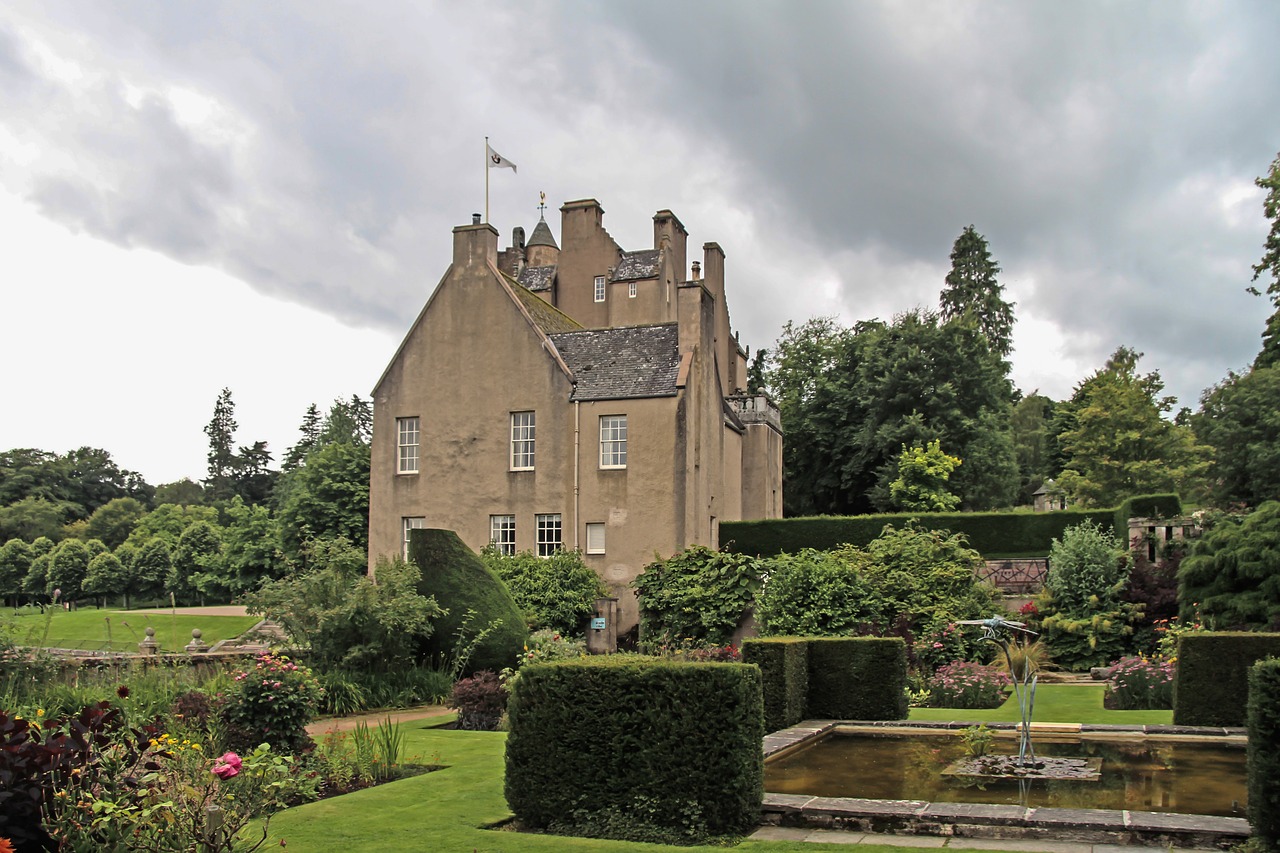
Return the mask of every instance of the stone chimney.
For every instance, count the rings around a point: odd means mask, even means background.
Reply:
[[[471,225],[454,227],[453,266],[458,269],[488,264],[497,265],[497,246],[498,232],[493,226],[480,222],[480,216],[476,214]]]

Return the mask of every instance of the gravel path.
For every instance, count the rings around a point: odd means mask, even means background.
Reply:
[[[196,607],[168,608],[159,608],[128,611],[132,613],[149,614],[168,614],[172,612],[185,615],[232,616],[243,616],[248,615],[243,605],[219,605],[215,606]]]
[[[451,713],[453,709],[438,705],[434,705],[402,710],[347,717],[320,719],[307,726],[307,733],[315,737],[334,732],[348,731],[354,729],[361,721],[373,728],[390,717],[393,723],[402,723],[441,716]]]

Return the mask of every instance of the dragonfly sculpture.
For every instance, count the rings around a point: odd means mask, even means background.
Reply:
[[[1038,676],[1024,656],[1021,672],[1014,668],[1011,650],[1017,644],[1017,636],[1030,637],[1037,636],[1036,632],[1029,630],[1024,622],[1007,619],[998,614],[986,619],[958,621],[959,625],[978,626],[982,628],[982,639],[994,642],[1004,653],[1019,706],[1021,720],[1018,757],[1014,764],[1020,767],[1038,767],[1040,763],[1034,754],[1030,733],[1030,722],[1034,707],[1035,690]]]

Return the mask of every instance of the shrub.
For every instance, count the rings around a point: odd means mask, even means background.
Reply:
[[[460,729],[482,731],[497,730],[508,701],[508,693],[495,672],[485,670],[459,681],[454,686],[450,700],[450,706],[458,710],[458,724]]]
[[[807,714],[811,717],[850,720],[899,720],[907,717],[906,678],[906,645],[900,638],[855,637],[851,638],[813,638],[808,643],[808,684]]]
[[[422,570],[417,589],[419,594],[434,598],[448,613],[435,621],[434,632],[420,648],[437,667],[451,669],[464,655],[468,657],[457,676],[485,669],[497,671],[511,663],[525,644],[528,633],[523,615],[504,583],[452,530],[421,529],[410,532],[410,558]]]
[[[1133,632],[1132,623],[1141,613],[1141,606],[1120,599],[1128,583],[1131,561],[1128,549],[1121,546],[1113,533],[1088,522],[1066,529],[1061,540],[1054,540],[1049,559],[1049,571],[1038,604],[1042,617],[1043,639],[1051,649],[1054,660],[1075,672],[1107,664],[1123,655],[1127,639]]]
[[[1225,517],[1212,527],[1197,541],[1179,568],[1179,598],[1184,619],[1190,617],[1193,604],[1198,602],[1200,615],[1214,627],[1256,630],[1275,630],[1280,627],[1280,501],[1268,501],[1244,517]]]
[[[633,583],[639,597],[641,616],[641,640],[651,644],[673,644],[685,639],[714,644],[727,644],[751,606],[760,587],[760,567],[754,558],[710,549],[703,546],[693,546],[669,558],[649,563]]]
[[[1179,644],[1173,695],[1173,723],[1177,725],[1200,726],[1241,726],[1245,724],[1248,689],[1248,669],[1252,664],[1269,656],[1280,656],[1280,633],[1206,632],[1182,636]]]
[[[808,686],[808,642],[802,637],[770,637],[744,640],[741,653],[743,662],[758,665],[761,671],[765,722],[766,731],[774,732],[794,725],[806,718]]]
[[[819,636],[841,636],[851,634],[861,625],[879,620],[880,615],[874,606],[872,594],[863,572],[869,559],[865,552],[852,546],[844,546],[828,551],[804,550],[797,554],[782,554],[769,561],[768,579],[759,595],[756,610],[762,633],[768,635]]]
[[[994,667],[969,662],[957,661],[937,669],[927,683],[929,694],[929,707],[967,709],[998,708],[1006,699],[1005,689],[1013,684],[1009,674]]]
[[[506,799],[519,820],[531,827],[618,838],[692,842],[716,835],[745,832],[758,823],[763,791],[761,682],[758,668],[739,664],[692,664],[626,656],[608,656],[524,667],[510,701],[505,784]]]
[[[584,632],[584,624],[593,612],[594,600],[607,594],[607,589],[597,574],[584,563],[581,552],[560,550],[549,557],[538,557],[528,551],[510,556],[502,555],[491,545],[482,550],[480,557],[506,584],[516,603],[528,616],[531,627],[550,630],[567,635],[581,636]]]
[[[1108,686],[1107,707],[1122,710],[1151,709],[1170,709],[1174,706],[1172,698],[1175,664],[1169,659],[1149,659],[1141,657],[1126,657],[1117,662],[1114,666]]]
[[[305,650],[317,668],[386,672],[412,665],[421,643],[432,634],[433,622],[443,613],[433,598],[419,594],[420,569],[402,559],[380,560],[375,568],[376,582],[366,574],[366,556],[344,540],[310,541],[303,547],[311,569],[267,584],[244,597],[249,612],[279,620],[288,635]]]
[[[1247,751],[1248,817],[1253,833],[1272,851],[1280,850],[1280,659],[1272,658],[1254,665],[1249,669],[1247,715],[1248,736]]]
[[[258,744],[267,743],[279,752],[290,753],[302,750],[311,742],[304,727],[314,718],[323,694],[320,684],[307,667],[296,664],[286,656],[265,653],[258,656],[253,666],[235,674],[233,687],[221,712],[229,727],[228,740],[233,748],[251,750]]]

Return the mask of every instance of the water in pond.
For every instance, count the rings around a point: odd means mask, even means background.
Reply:
[[[966,753],[963,742],[955,735],[835,735],[766,763],[765,790],[828,797],[917,800],[935,802],[997,803],[1073,808],[1121,809],[1244,817],[1246,798],[1246,752],[1243,744],[1175,742],[1168,740],[1129,741],[1036,737],[1033,745],[1038,756],[1102,757],[1102,779],[1095,782],[988,780],[979,784],[941,777],[941,771]],[[992,745],[992,753],[1017,753],[1016,740],[999,738]]]

